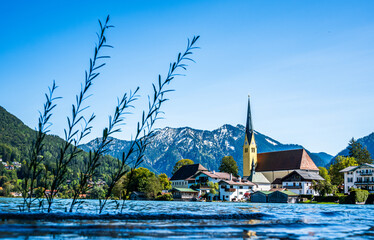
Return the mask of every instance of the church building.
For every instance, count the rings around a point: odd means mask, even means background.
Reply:
[[[243,148],[243,177],[255,183],[259,176],[257,175],[262,175],[272,184],[276,179],[280,179],[296,170],[319,173],[319,169],[318,168],[305,150],[301,149],[290,150],[262,153],[258,153],[252,121],[249,96],[248,99],[248,103],[247,118],[244,143]]]

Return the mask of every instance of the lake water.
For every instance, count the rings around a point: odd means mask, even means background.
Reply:
[[[31,214],[18,212],[22,199],[16,199],[0,198],[0,205],[0,239],[118,239],[122,238],[159,239],[167,238],[172,239],[200,239],[204,238],[217,239],[332,239],[374,239],[374,205],[292,204],[227,203],[205,202],[170,202],[148,201],[126,201],[121,214],[113,202],[109,204],[105,213],[101,215],[97,214],[98,200],[88,200],[83,204],[77,213],[64,213],[68,200],[57,200],[53,214],[48,214],[37,211]]]

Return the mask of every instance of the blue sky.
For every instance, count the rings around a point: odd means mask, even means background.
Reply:
[[[191,64],[185,76],[175,80],[171,86],[175,91],[169,95],[170,100],[164,107],[165,117],[157,126],[181,127],[186,126],[199,129],[213,130],[225,124],[245,124],[247,94],[251,94],[252,112],[255,129],[283,143],[297,143],[314,152],[324,151],[334,155],[344,148],[351,137],[359,138],[374,131],[373,93],[374,85],[374,2],[368,1],[216,1],[111,1],[107,4],[102,1],[12,1],[2,4],[0,50],[0,104],[30,127],[36,128],[38,113],[44,101],[44,93],[54,79],[59,87],[56,95],[63,96],[52,118],[53,124],[51,129],[54,134],[62,135],[74,96],[78,92],[92,53],[98,27],[97,19],[104,19],[109,13],[114,27],[108,34],[108,43],[115,47],[104,52],[112,57],[91,90],[93,96],[88,99],[89,108],[87,114],[94,112],[97,116],[92,134],[85,141],[99,136],[115,106],[117,97],[139,85],[142,99],[136,103],[136,111],[127,120],[127,124],[116,138],[130,139],[141,109],[146,107],[145,97],[152,91],[151,83],[156,80],[158,74],[165,76],[170,62],[174,60],[178,52],[184,50],[188,38],[200,34],[199,49],[193,57],[197,64]]]

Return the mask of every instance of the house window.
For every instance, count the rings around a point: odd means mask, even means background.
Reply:
[[[255,148],[251,148],[252,153],[255,153]]]
[[[248,152],[248,148],[245,148],[245,153],[247,153]]]

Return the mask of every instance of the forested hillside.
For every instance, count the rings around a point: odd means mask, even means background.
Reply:
[[[10,191],[18,191],[20,182],[16,179],[23,179],[24,167],[25,160],[29,158],[30,154],[30,147],[36,135],[36,132],[27,126],[16,117],[8,112],[2,107],[0,105],[0,159],[9,166],[14,165],[14,162],[18,162],[22,164],[22,167],[8,170],[5,170],[2,163],[0,167],[0,172],[4,178],[5,175],[7,179],[0,179],[0,187],[3,187],[6,183],[10,184]],[[57,136],[47,135],[44,143],[45,145],[42,152],[44,167],[49,171],[54,165],[59,153],[59,147],[63,144],[64,140]],[[109,156],[103,157],[97,170],[98,174],[91,180],[95,181],[99,179],[106,181],[109,177],[110,172],[113,171],[114,166],[113,157]],[[78,179],[78,174],[84,162],[88,157],[88,152],[82,152],[69,166],[69,170],[68,179],[73,181]]]

